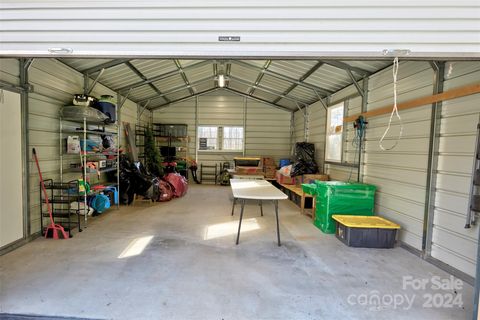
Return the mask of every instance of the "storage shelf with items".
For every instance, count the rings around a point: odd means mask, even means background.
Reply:
[[[187,133],[188,126],[185,124],[167,124],[155,123],[153,126],[153,130],[156,146],[159,148],[163,163],[177,162],[176,171],[188,178],[188,165],[187,160],[189,156],[188,150],[189,140]]]
[[[52,216],[54,223],[60,225],[69,233],[69,237],[72,237],[72,229],[77,228],[80,233],[82,231],[81,222],[81,215],[84,211],[81,203],[83,200],[83,196],[81,193],[81,186],[78,180],[74,180],[67,182],[55,182],[51,179],[44,180],[45,189],[47,190],[48,202],[52,210]],[[45,235],[45,226],[49,224],[44,222],[50,217],[47,207],[45,207],[47,200],[42,192],[40,194],[40,220],[42,235]]]
[[[104,113],[87,105],[66,106],[62,108],[60,116],[60,175],[61,181],[77,179],[82,185],[103,185],[113,188],[118,195],[119,177],[119,141],[120,129],[116,122],[117,115],[111,113],[117,108],[110,108],[111,103],[104,102],[99,109],[105,108],[110,112]],[[100,194],[103,189],[90,189],[82,194],[81,201],[85,208],[89,208],[89,203],[96,194]],[[86,226],[88,218],[88,214],[84,214],[84,225]]]
[[[156,144],[160,151],[160,154],[164,163],[176,162],[176,171],[186,177],[188,176],[187,172],[188,166],[187,162],[188,156],[188,148],[189,138],[185,136],[186,137],[172,137],[156,136],[155,138]]]

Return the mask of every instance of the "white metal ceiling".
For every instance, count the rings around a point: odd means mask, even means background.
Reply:
[[[224,74],[227,79],[226,88],[231,89],[240,94],[247,95],[273,105],[292,111],[318,100],[351,84],[352,78],[349,73],[358,80],[364,76],[375,72],[389,65],[391,61],[328,61],[306,60],[192,60],[170,59],[89,59],[64,58],[59,60],[94,79],[98,77],[98,81],[116,91],[128,95],[130,99],[143,105],[148,102],[147,108],[153,109],[174,103],[218,87],[216,79],[218,74]]]

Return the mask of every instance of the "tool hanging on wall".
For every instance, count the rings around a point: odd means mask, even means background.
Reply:
[[[366,127],[368,123],[363,116],[359,116],[354,122],[353,126],[355,130],[355,135],[352,141],[352,144],[355,149],[354,160],[358,155],[357,166],[358,164],[357,171],[357,182],[360,182],[360,172],[361,154],[363,146],[363,142],[364,140]],[[350,182],[353,171],[353,168],[351,168],[348,179]]]
[[[45,238],[50,237],[54,239],[60,239],[59,232],[61,233],[64,239],[68,239],[69,237],[67,233],[61,225],[55,223],[53,217],[53,212],[51,204],[50,205],[48,194],[44,182],[40,168],[35,148],[32,148],[32,155],[35,161],[39,176],[43,193],[45,198],[45,203],[47,207],[49,214],[50,223],[45,229],[44,234]],[[40,218],[43,219],[43,217]]]
[[[388,151],[394,149],[397,145],[402,137],[403,133],[403,123],[398,111],[397,104],[397,80],[399,65],[398,57],[394,58],[392,70],[393,76],[393,92],[394,104],[390,116],[387,128],[381,138],[379,142],[379,147],[384,151]],[[383,145],[383,141],[385,138],[391,127],[392,122],[394,114],[396,115],[399,121],[400,125],[400,129],[398,137],[392,146],[385,148]]]

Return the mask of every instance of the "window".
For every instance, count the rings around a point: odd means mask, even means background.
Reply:
[[[342,148],[343,124],[344,106],[343,102],[327,109],[327,121],[326,144],[326,154],[325,159],[326,161],[341,162],[342,158]]]
[[[224,127],[223,130],[223,150],[228,150],[239,151],[243,150],[243,127]]]
[[[214,151],[218,150],[231,151],[243,151],[244,133],[244,127],[232,127],[210,126],[198,126],[198,151]]]
[[[217,141],[218,133],[218,129],[217,127],[209,126],[210,127],[205,126],[201,126],[199,127],[198,128],[198,136],[199,140],[198,149],[201,150],[217,150],[218,148]]]

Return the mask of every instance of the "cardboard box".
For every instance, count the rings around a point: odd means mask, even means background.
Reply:
[[[263,172],[262,168],[257,167],[253,167],[237,166],[235,169],[235,173],[241,175],[263,175],[264,172]]]
[[[275,162],[273,158],[269,157],[264,157],[263,156],[262,161],[264,167],[267,166],[275,166]]]
[[[277,171],[275,167],[270,167],[272,168],[264,168],[265,176],[266,178],[271,179],[275,179],[276,173]]]
[[[283,175],[278,172],[276,172],[276,181],[281,184],[295,185],[295,178],[293,177],[288,177]]]

